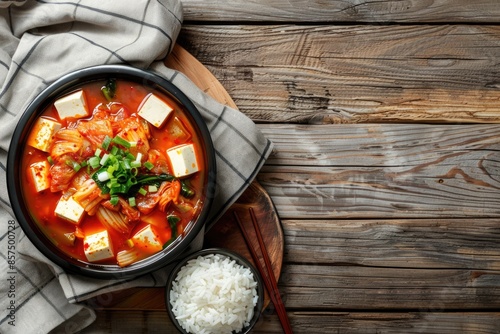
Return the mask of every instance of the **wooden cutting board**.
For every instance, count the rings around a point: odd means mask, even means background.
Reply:
[[[244,256],[253,264],[253,260],[246,245],[242,234],[234,218],[233,212],[236,211],[252,239],[254,246],[258,248],[258,244],[249,215],[248,208],[252,207],[258,220],[271,261],[275,278],[279,279],[282,266],[284,247],[284,238],[281,223],[271,199],[265,189],[255,180],[238,199],[212,227],[205,235],[204,248],[217,247],[225,248],[236,252]],[[222,103],[237,109],[236,105],[222,85],[212,74],[209,70],[187,51],[177,44],[165,62],[165,66],[182,72],[202,90],[213,98]],[[96,309],[130,310],[165,310],[164,288],[133,288],[108,294],[104,298],[96,297],[89,302]],[[270,300],[266,292],[265,307],[269,304]]]

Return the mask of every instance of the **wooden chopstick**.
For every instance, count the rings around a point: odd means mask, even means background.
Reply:
[[[263,267],[261,262],[247,232],[235,210],[233,213],[238,225],[244,236],[245,241],[250,251],[256,265],[262,277],[267,290],[276,310],[285,334],[292,334],[293,332],[282,300],[272,268],[267,249],[263,241],[262,235],[253,209],[249,207],[250,214],[255,232],[256,233],[260,248],[265,263],[266,269]]]
[[[269,257],[269,252],[268,254],[267,247],[263,240],[261,231],[258,224],[253,208],[250,207],[249,209],[252,221],[258,240],[267,270],[268,277],[271,284],[271,290],[268,290],[270,293],[276,296],[276,301],[272,301],[278,311],[279,308],[281,311],[281,317],[279,313],[278,315],[282,323],[285,333],[292,333],[291,325],[290,324],[284,304],[281,298],[280,292],[278,288],[276,280]],[[260,265],[261,263],[259,260],[258,262]]]

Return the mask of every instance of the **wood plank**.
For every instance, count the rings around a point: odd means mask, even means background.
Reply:
[[[319,266],[298,264],[284,266],[280,280],[280,291],[287,309],[294,309],[323,310],[327,309],[346,310],[390,310],[395,311],[403,309],[412,310],[452,309],[457,310],[498,310],[500,306],[500,271],[479,271],[456,269],[414,269],[362,267],[352,266]]]
[[[391,22],[500,22],[500,9],[496,0],[478,0],[474,1],[460,0],[434,0],[430,1],[408,0],[403,1],[399,0],[340,0],[318,1],[276,0],[271,2],[264,0],[245,1],[241,0],[228,1],[212,0],[183,0],[185,21],[240,21],[253,22],[266,21],[289,22],[370,22],[374,23]]]
[[[309,218],[460,218],[500,217],[500,181],[497,163],[500,159],[498,125],[410,125],[388,124],[314,126],[296,125],[263,125],[259,127],[275,144],[275,152],[262,169],[257,178],[270,195],[282,219]]]
[[[293,328],[296,333],[334,333],[338,332],[345,333],[386,333],[391,334],[433,333],[448,334],[465,333],[469,334],[484,333],[497,333],[500,326],[500,312],[457,312],[452,313],[435,311],[431,312],[397,312],[393,313],[365,312],[294,312],[288,313]],[[97,320],[92,325],[81,332],[81,334],[92,334],[115,333],[129,334],[142,333],[176,333],[175,329],[169,320],[165,312],[145,311],[129,311],[125,312],[107,311],[99,311],[97,315]],[[282,333],[277,316],[273,314],[263,315],[262,319],[252,333]]]
[[[406,269],[410,268],[421,269],[467,269],[479,275],[486,270],[500,270],[500,219],[431,219],[385,220],[376,219],[361,220],[283,220],[285,234],[286,252],[284,260],[287,264],[301,264],[337,266],[389,267]]]
[[[500,124],[463,124],[459,125],[417,124],[358,124],[324,125],[266,124],[258,124],[260,131],[275,144],[273,153],[265,163],[269,166],[314,166],[337,167],[397,167],[411,170],[416,168],[439,163],[443,160],[449,168],[461,166],[465,164],[472,168],[477,165],[489,170],[493,178],[497,174],[493,166],[484,166],[485,158],[495,161],[500,142]]]
[[[497,181],[486,174],[470,177],[471,170],[458,167],[437,165],[420,172],[406,171],[396,167],[355,168],[351,167],[264,167],[258,176],[258,180],[271,196],[281,219],[338,218],[421,218],[496,218],[500,217],[500,200]],[[451,177],[447,177],[445,171],[449,168],[453,173]]]
[[[482,25],[367,25],[359,26],[273,25],[223,25],[185,25],[178,41],[209,69],[223,84],[242,112],[259,122],[338,123],[419,122],[457,122],[500,123],[498,104],[500,98],[500,85],[497,61],[500,57],[500,26]]]

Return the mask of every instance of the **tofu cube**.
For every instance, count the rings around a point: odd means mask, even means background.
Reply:
[[[61,124],[46,118],[40,117],[35,123],[27,140],[27,144],[35,148],[45,152],[48,152],[52,143],[54,134],[61,128]]]
[[[84,90],[80,90],[61,98],[54,102],[54,105],[58,113],[61,120],[68,118],[80,118],[84,117],[89,116],[89,114],[85,98]]]
[[[167,154],[170,160],[171,165],[174,177],[181,177],[189,175],[199,171],[197,159],[195,149],[193,144],[185,144],[178,146],[174,147],[167,150]]]
[[[84,215],[85,211],[83,207],[71,197],[67,198],[61,197],[56,206],[55,210],[55,214],[59,217],[64,219],[76,225],[80,223]]]
[[[115,257],[114,256],[107,229],[105,230],[100,232],[86,236],[84,238],[83,242],[84,248],[84,252],[86,257],[89,262],[97,262]]]
[[[174,109],[154,94],[150,94],[142,104],[137,114],[143,118],[155,127],[160,128],[165,122]]]
[[[49,177],[50,173],[50,164],[46,161],[42,161],[31,164],[28,169],[29,171],[29,175],[32,180],[34,185],[37,192],[40,192],[50,187],[50,181]]]
[[[156,253],[162,249],[162,245],[159,240],[158,234],[154,231],[151,225],[147,225],[147,226],[138,232],[132,237],[132,241],[133,241],[135,246],[140,248],[149,253]]]

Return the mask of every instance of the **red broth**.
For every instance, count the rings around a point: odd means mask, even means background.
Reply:
[[[63,195],[74,192],[74,179],[78,176],[84,175],[83,179],[88,179],[97,171],[85,163],[95,150],[87,144],[85,153],[83,148],[76,153],[76,160],[84,161],[68,187],[58,191],[50,188],[37,192],[29,168],[34,163],[50,160],[51,151],[46,152],[28,145],[24,149],[22,167],[25,171],[22,183],[25,200],[33,218],[46,236],[60,249],[69,256],[84,262],[89,262],[84,251],[84,237],[104,230],[108,231],[114,255],[111,259],[96,261],[105,264],[117,264],[116,256],[119,252],[136,249],[136,260],[140,260],[153,254],[131,243],[131,239],[136,233],[149,224],[154,227],[159,242],[165,247],[184,231],[185,227],[197,218],[203,202],[202,194],[205,183],[205,162],[199,137],[184,109],[177,101],[157,91],[153,91],[137,83],[121,80],[116,80],[116,93],[111,101],[107,100],[100,89],[105,85],[104,81],[88,83],[78,88],[84,91],[90,116],[78,119],[69,119],[61,120],[53,104],[47,107],[42,113],[42,117],[61,123],[61,129],[78,129],[80,124],[112,115],[125,117],[124,124],[128,120],[138,120],[147,123],[136,113],[145,99],[151,92],[174,109],[161,128],[157,128],[149,123],[147,127],[150,133],[148,155],[143,156],[143,163],[137,174],[159,175],[158,169],[171,174],[172,166],[165,152],[169,148],[184,144],[194,144],[199,171],[184,177],[179,177],[176,182],[184,182],[195,194],[186,198],[181,194],[177,196],[177,201],[171,201],[162,211],[157,204],[151,212],[144,213],[140,212],[140,218],[128,223],[126,233],[104,226],[95,213],[85,212],[79,224],[75,224],[55,215],[56,205]],[[144,167],[144,161],[156,160],[152,172]],[[174,226],[168,221],[167,215],[179,220]],[[106,150],[101,147],[102,155],[110,151],[112,146],[120,146],[112,143]],[[54,164],[50,168],[49,180],[52,184],[54,178],[52,173]],[[118,122],[114,122],[113,136],[122,129],[115,127]],[[138,201],[146,195],[139,193],[134,196]],[[101,193],[102,203],[110,199]],[[121,211],[120,205],[115,205],[117,211]],[[125,149],[121,147],[122,151],[130,151],[134,148]],[[53,136],[51,149],[53,149],[55,140]],[[137,205],[131,208],[139,211]],[[73,243],[69,237],[75,236]],[[141,188],[149,189],[148,184]],[[160,152],[160,158],[156,152]],[[87,136],[83,135],[85,141]]]

